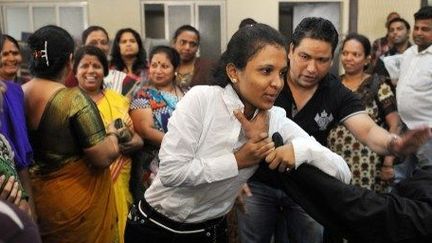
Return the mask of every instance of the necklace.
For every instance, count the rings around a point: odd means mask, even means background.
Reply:
[[[187,70],[182,72],[180,72],[181,67],[178,67],[177,72],[175,79],[177,84],[178,85],[183,88],[187,88],[189,87],[193,77],[195,66],[195,60],[194,60],[191,66],[192,67]]]

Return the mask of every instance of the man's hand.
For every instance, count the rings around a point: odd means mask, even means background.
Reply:
[[[239,210],[243,213],[246,213],[245,200],[245,198],[253,196],[252,195],[252,193],[247,183],[245,183],[242,187],[238,195],[237,194],[236,203],[237,205]]]
[[[286,171],[286,168],[293,168],[295,165],[295,160],[294,151],[293,147],[291,143],[284,145],[277,148],[267,155],[265,161],[269,164],[269,168],[273,170],[274,169],[279,168],[279,171],[282,172]]]
[[[394,135],[389,142],[388,146],[388,150],[390,154],[397,155],[407,155],[416,152],[423,144],[427,142],[427,140],[431,138],[431,132],[429,127],[423,126],[425,127],[421,127],[409,130],[400,137]]]
[[[393,156],[385,156],[383,163],[383,164],[381,167],[381,171],[380,176],[381,180],[387,184],[391,184],[393,182],[394,178],[394,170],[393,166],[395,157]]]

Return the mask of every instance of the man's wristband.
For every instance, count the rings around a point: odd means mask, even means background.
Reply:
[[[393,155],[396,157],[401,157],[402,155],[398,152],[395,149],[396,143],[401,139],[398,135],[394,134],[390,134],[390,139],[388,141],[387,146],[387,150],[388,154]]]

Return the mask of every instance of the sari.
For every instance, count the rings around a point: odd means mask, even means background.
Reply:
[[[111,177],[113,181],[114,192],[118,219],[117,225],[119,234],[119,243],[125,242],[123,238],[126,225],[127,217],[130,207],[132,204],[132,196],[129,190],[129,184],[131,172],[131,168],[132,160],[130,156],[120,155],[110,166]],[[110,89],[106,89],[103,91],[103,97],[99,100],[96,103],[102,118],[105,128],[119,117],[129,129],[133,130],[131,118],[130,118],[128,113],[129,107],[129,102],[127,98]]]
[[[14,153],[10,144],[4,135],[0,133],[0,176],[5,176],[5,180],[4,181],[0,186],[0,192],[2,192],[3,188],[7,182],[9,178],[9,177],[14,176],[17,181],[18,181],[19,185],[19,190],[21,190],[23,194],[22,193],[22,198],[28,198],[27,194],[24,190],[21,183],[15,166],[14,157]]]
[[[109,89],[115,91],[120,94],[126,97],[130,100],[142,86],[147,79],[148,79],[147,75],[147,71],[144,69],[140,70],[137,74],[131,73],[127,73],[114,69],[110,69],[109,73],[104,79],[103,85],[105,89]]]
[[[7,139],[14,153],[14,159],[17,171],[27,167],[31,164],[33,155],[28,136],[26,123],[24,114],[24,95],[21,86],[10,81],[5,81],[6,87],[7,87],[3,102],[3,111],[0,117],[1,126],[0,127],[0,131]]]
[[[154,88],[150,87],[142,87],[136,94],[131,104],[130,110],[139,109],[145,109],[150,108],[152,111],[154,124],[154,128],[164,133],[168,132],[168,121],[174,111],[176,106],[180,99],[178,96],[168,92],[158,90]],[[152,146],[146,145],[144,148],[148,158],[147,164],[149,164],[150,169],[153,174],[157,174],[159,163],[158,152],[159,154],[159,146]]]
[[[30,173],[34,200],[38,217],[38,224],[43,242],[64,243],[75,242],[98,242],[102,243],[115,242],[116,238],[116,214],[114,196],[109,168],[95,168],[86,160],[82,150],[94,146],[105,138],[105,130],[97,109],[92,100],[77,88],[68,89],[64,88],[56,92],[47,103],[38,127],[34,130],[29,130],[31,144],[33,145],[35,162],[30,169]]]

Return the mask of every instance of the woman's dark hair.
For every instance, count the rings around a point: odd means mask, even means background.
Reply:
[[[102,65],[104,73],[104,76],[107,76],[109,71],[108,61],[106,56],[102,50],[94,46],[84,46],[82,47],[81,47],[76,51],[74,56],[73,73],[76,74],[79,63],[85,55],[95,56],[99,61]]]
[[[7,40],[13,43],[18,50],[19,51],[21,51],[20,48],[19,44],[17,40],[11,36],[6,34],[3,34],[2,36],[2,40],[0,48],[1,51],[3,49],[3,45],[6,40]]]
[[[257,23],[254,19],[250,18],[246,18],[244,19],[240,22],[238,29],[239,28],[241,28],[245,26],[249,26],[253,25]]]
[[[359,42],[362,45],[365,56],[366,57],[370,55],[371,53],[371,45],[369,40],[366,36],[356,33],[351,33],[347,35],[343,41],[341,47],[343,49],[347,41],[351,40],[355,40]]]
[[[29,67],[29,69],[32,75],[39,78],[54,80],[61,78],[62,72],[68,63],[70,56],[74,50],[74,42],[72,37],[67,31],[60,27],[52,25],[48,25],[38,29],[29,37],[27,42],[31,52]]]
[[[161,53],[163,53],[167,56],[174,68],[174,70],[176,70],[180,63],[180,57],[178,53],[174,48],[167,46],[160,45],[153,48],[150,52],[149,59],[149,61],[150,63],[154,55]]]
[[[228,44],[225,52],[221,56],[217,66],[213,73],[214,81],[213,79],[211,85],[217,85],[224,87],[230,83],[231,83],[226,71],[226,66],[231,63],[238,69],[243,70],[246,66],[249,60],[250,60],[263,48],[268,45],[276,46],[282,48],[287,52],[287,42],[281,33],[267,25],[259,23],[252,26],[246,26],[241,28],[233,35]]]
[[[200,40],[200,34],[198,30],[192,26],[190,25],[182,25],[184,26],[180,26],[175,32],[173,38],[173,42],[176,42],[178,36],[182,33],[186,31],[192,32],[196,34],[198,43],[199,46]]]
[[[121,37],[125,33],[131,33],[134,37],[138,45],[138,52],[136,56],[136,60],[134,62],[131,70],[134,74],[139,75],[139,72],[147,67],[146,57],[146,53],[139,33],[134,30],[130,28],[125,28],[119,30],[116,34],[113,43],[111,55],[112,59],[111,60],[111,65],[113,65],[115,69],[122,71],[127,67],[123,61],[120,51],[120,45],[119,47]]]
[[[371,45],[369,40],[366,36],[356,33],[351,33],[347,35],[343,41],[341,47],[342,51],[347,41],[351,40],[355,40],[361,44],[363,48],[365,58],[367,58],[371,53]],[[369,64],[368,64],[363,67],[363,70],[367,70],[369,68]]]
[[[307,17],[302,20],[296,27],[292,36],[292,42],[294,48],[298,47],[301,42],[304,38],[309,38],[326,42],[331,44],[332,50],[332,57],[335,51],[338,44],[338,35],[337,31],[332,23],[328,20],[323,18],[317,17]]]
[[[108,41],[109,41],[109,37],[108,33],[103,27],[99,26],[90,26],[82,32],[82,45],[85,45],[85,43],[88,37],[92,32],[97,31],[102,31],[106,36]]]

